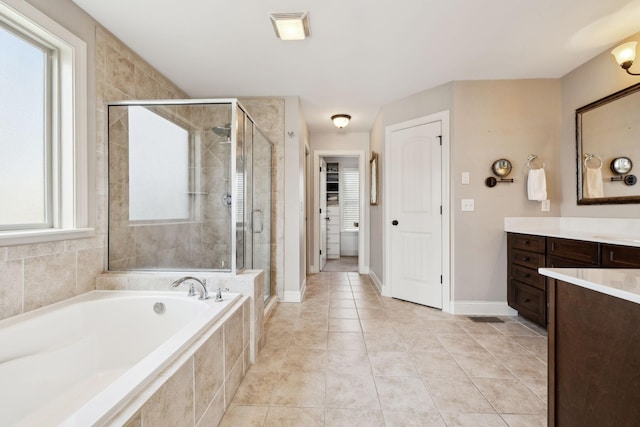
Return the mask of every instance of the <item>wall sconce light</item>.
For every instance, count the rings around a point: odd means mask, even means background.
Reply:
[[[633,41],[622,44],[611,51],[617,62],[628,74],[638,76],[640,73],[634,73],[629,70],[632,65],[636,55],[636,48],[637,42]]]
[[[309,22],[307,12],[300,12],[298,13],[274,13],[270,14],[270,18],[277,37],[286,41],[303,40],[309,36]]]
[[[351,117],[350,115],[344,114],[337,114],[330,117],[336,127],[340,128],[344,128],[345,127],[349,124]]]

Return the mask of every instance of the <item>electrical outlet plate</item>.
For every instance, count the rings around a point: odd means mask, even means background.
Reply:
[[[474,199],[462,199],[461,202],[461,210],[464,211],[474,211]]]
[[[550,201],[548,198],[547,200],[543,200],[541,203],[541,211],[544,212],[549,212],[550,210]]]
[[[468,172],[462,172],[461,179],[461,184],[466,185],[468,185],[470,182],[470,173]]]

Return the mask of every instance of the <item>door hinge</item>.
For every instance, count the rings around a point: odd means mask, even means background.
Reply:
[[[442,145],[442,136],[438,136],[439,140],[439,143],[441,147]]]
[[[320,252],[320,255],[322,255],[322,250],[318,251]]]
[[[441,204],[440,209],[440,215],[444,214],[443,213],[443,208]]]
[[[443,277],[444,276],[440,275],[440,283],[443,284]]]
[[[320,207],[319,212],[320,213],[322,213],[322,209]]]
[[[319,171],[322,172],[322,167],[321,168],[320,166]]]

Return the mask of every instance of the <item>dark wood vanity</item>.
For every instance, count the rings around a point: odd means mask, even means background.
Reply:
[[[562,279],[547,278],[549,302],[549,326],[548,333],[549,353],[548,370],[549,374],[548,415],[548,425],[552,427],[561,426],[628,427],[640,425],[640,406],[637,401],[640,394],[640,297],[639,291],[640,273],[635,270],[625,270],[616,275],[599,269],[581,270],[570,269],[568,274],[562,270],[549,272],[545,270],[545,274],[571,275],[575,277]],[[615,289],[612,293],[604,288]]]
[[[598,268],[640,268],[640,247],[636,247],[537,235],[514,233],[509,232],[507,237],[508,257],[507,299],[509,306],[517,310],[520,315],[545,328],[548,322],[548,284],[546,278],[538,273],[538,268],[568,268],[575,267]]]

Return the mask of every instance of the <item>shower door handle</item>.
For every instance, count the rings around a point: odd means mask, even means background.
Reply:
[[[252,233],[258,234],[263,232],[264,226],[264,216],[261,209],[257,209],[252,211],[252,218],[251,229]],[[260,218],[259,227],[259,231],[255,225],[257,224],[257,223],[255,219],[256,218],[256,214],[259,214],[259,220]]]

